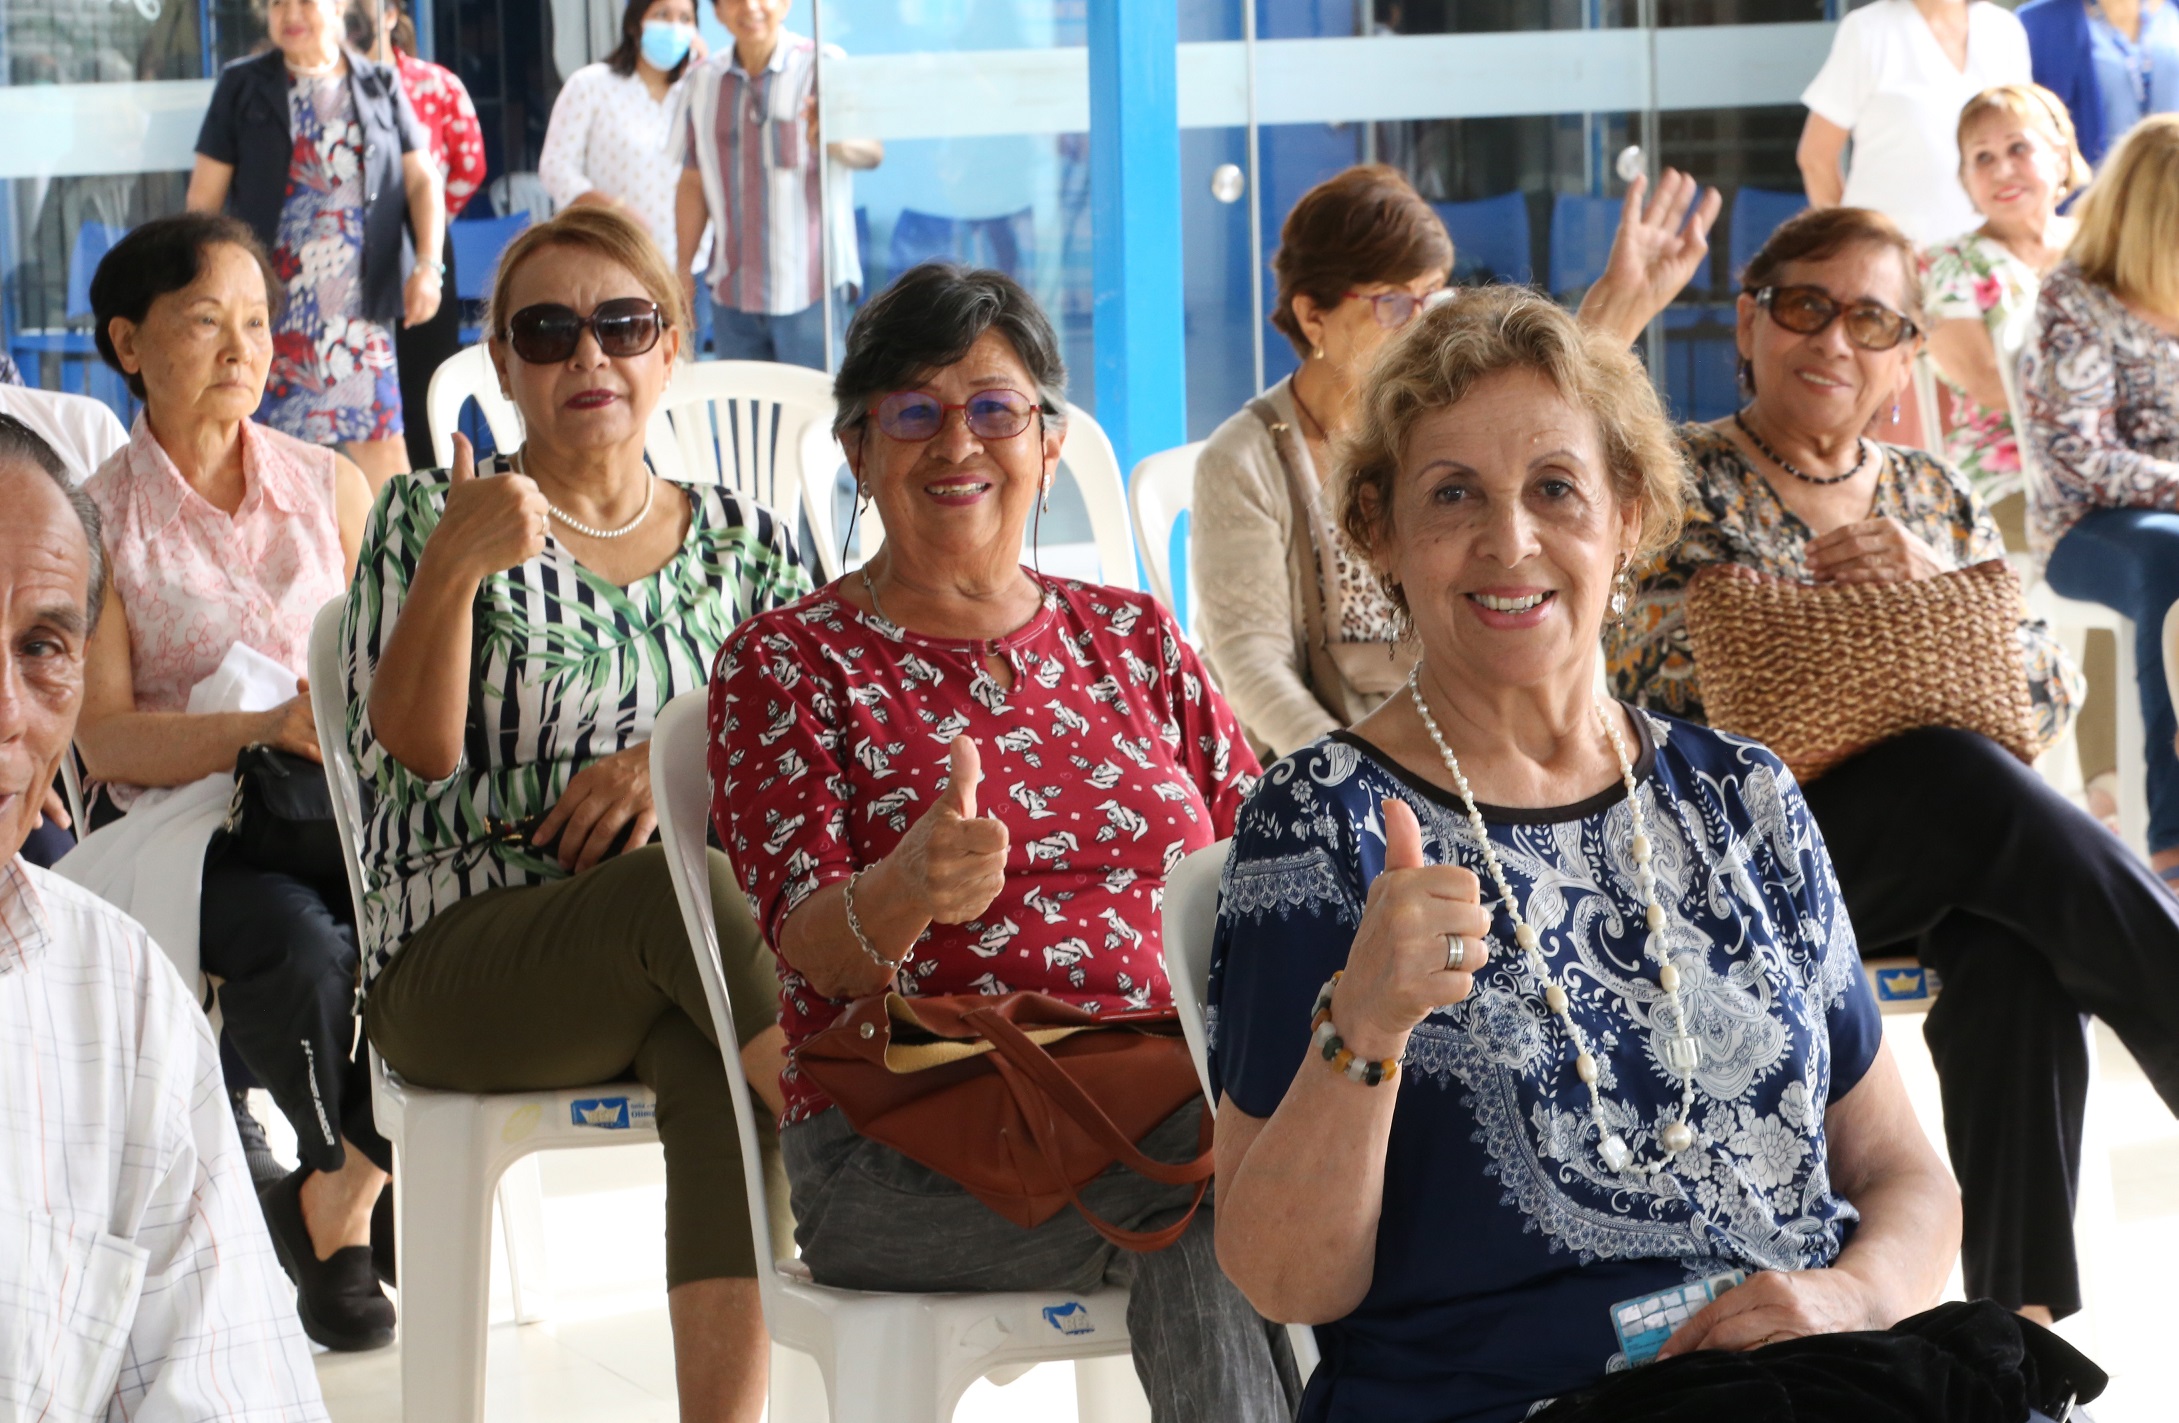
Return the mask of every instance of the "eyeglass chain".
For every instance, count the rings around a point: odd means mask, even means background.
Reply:
[[[1644,905],[1646,932],[1645,956],[1658,964],[1658,981],[1670,1006],[1673,1024],[1663,1050],[1667,1066],[1681,1077],[1680,1117],[1660,1123],[1655,1134],[1666,1155],[1652,1161],[1634,1164],[1632,1147],[1608,1122],[1599,1085],[1600,1069],[1570,1011],[1569,995],[1554,979],[1551,965],[1512,891],[1467,780],[1430,711],[1419,684],[1420,662],[1409,674],[1406,689],[1457,788],[1492,880],[1513,926],[1516,944],[1525,952],[1534,975],[1544,984],[1544,1003],[1558,1021],[1574,1053],[1575,1073],[1588,1089],[1591,1117],[1599,1132],[1599,1156],[1610,1171],[1653,1177],[1668,1169],[1671,1159],[1697,1143],[1692,1121],[1699,1043],[1688,1033],[1688,1014],[1680,996],[1680,972],[1667,956],[1663,940],[1666,914],[1656,895],[1652,845],[1625,742],[1604,702],[1595,703],[1595,712],[1619,762],[1634,830],[1630,849],[1635,865],[1635,885]]]

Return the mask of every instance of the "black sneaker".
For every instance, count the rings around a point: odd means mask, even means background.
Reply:
[[[270,1145],[263,1127],[249,1107],[247,1091],[229,1090],[231,1106],[254,1189],[261,1195],[271,1185],[287,1175],[290,1168],[280,1162]]]
[[[396,1247],[393,1186],[389,1180],[374,1205],[371,1221],[371,1250],[375,1274],[385,1285],[397,1287],[396,1264]]]
[[[375,1277],[369,1246],[346,1246],[322,1261],[317,1258],[301,1209],[299,1191],[312,1169],[305,1164],[270,1187],[260,1197],[280,1262],[298,1289],[298,1314],[307,1337],[329,1350],[354,1352],[378,1349],[393,1343],[396,1311]]]

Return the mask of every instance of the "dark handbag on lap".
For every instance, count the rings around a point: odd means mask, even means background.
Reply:
[[[263,744],[248,746],[237,756],[234,792],[215,849],[259,870],[290,875],[316,883],[345,876],[329,788],[321,764]]]
[[[810,1039],[794,1054],[797,1067],[829,1095],[856,1130],[958,1183],[997,1213],[1026,1228],[1044,1223],[1071,1202],[1101,1237],[1138,1253],[1164,1249],[1180,1237],[1208,1190],[1213,1167],[1207,1110],[1199,1154],[1192,1162],[1162,1163],[1146,1156],[1134,1145],[1202,1092],[1174,1011],[1096,1014],[1036,992],[911,998],[889,991],[854,1001],[833,1025]],[[1085,1207],[1078,1192],[1117,1161],[1153,1181],[1196,1188],[1186,1216],[1160,1230],[1138,1231],[1114,1226]]]

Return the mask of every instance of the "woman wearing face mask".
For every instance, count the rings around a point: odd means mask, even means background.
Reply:
[[[1978,93],[1961,111],[1958,134],[1962,180],[1985,223],[1969,233],[1927,249],[1922,257],[1930,350],[1952,396],[1953,420],[1945,438],[1945,454],[1992,504],[2022,488],[2022,469],[2013,419],[2000,373],[1996,335],[2033,303],[2041,279],[2061,258],[2076,224],[2057,208],[2091,176],[2074,140],[2072,122],[2056,96],[2036,85],[2001,85]]]
[[[1192,515],[1198,627],[1206,660],[1259,753],[1282,756],[1371,712],[1403,680],[1415,654],[1403,641],[1394,607],[1337,527],[1338,492],[1325,481],[1331,442],[1353,424],[1366,374],[1384,342],[1444,296],[1455,253],[1437,214],[1394,168],[1372,163],[1350,168],[1306,192],[1287,216],[1273,265],[1280,285],[1272,323],[1294,345],[1301,367],[1225,422],[1211,437],[1198,464]],[[1606,274],[1582,306],[1583,324],[1632,335],[1685,283],[1701,259],[1720,201],[1715,191],[1696,206],[1697,184],[1670,170],[1645,206],[1646,178],[1631,185]]]
[[[677,252],[675,197],[681,170],[680,155],[669,150],[676,87],[691,64],[704,58],[706,49],[697,33],[694,0],[630,0],[622,19],[620,44],[606,60],[581,68],[568,78],[553,109],[539,164],[539,177],[556,205],[595,204],[622,210],[644,225],[663,253]]]

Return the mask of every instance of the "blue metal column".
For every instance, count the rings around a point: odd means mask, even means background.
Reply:
[[[1183,268],[1176,64],[1179,7],[1171,0],[1089,0],[1090,131],[1094,264],[1093,310],[1097,417],[1115,446],[1123,472],[1147,455],[1186,443]]]

